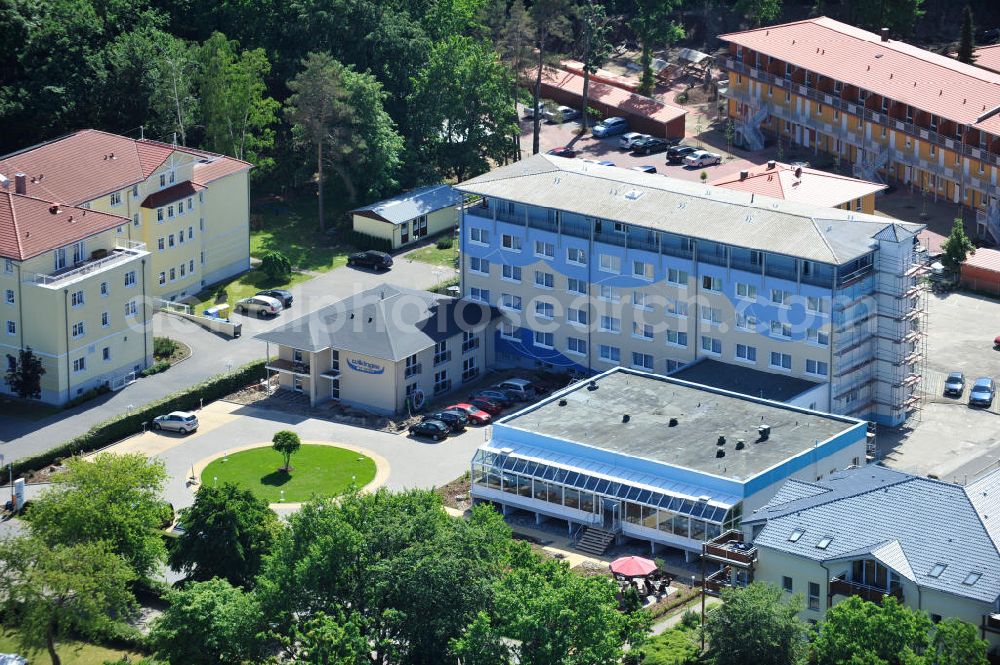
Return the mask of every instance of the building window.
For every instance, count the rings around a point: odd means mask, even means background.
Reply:
[[[195,269],[195,263],[193,259],[192,259],[190,260],[189,261],[189,272],[193,273]]]
[[[166,273],[162,271],[158,273],[158,284],[163,286],[166,282]]]
[[[120,192],[115,192],[110,195],[110,206],[119,206],[122,202],[122,197]]]
[[[534,345],[540,347],[550,349],[554,347],[554,333],[548,332],[534,331]]]
[[[404,378],[409,378],[419,374],[422,372],[422,368],[421,364],[417,362],[417,355],[413,354],[405,359],[405,363]]]
[[[601,361],[615,363],[620,362],[620,349],[617,347],[603,344],[599,346],[599,357]]]
[[[78,307],[83,305],[85,301],[84,293],[81,289],[80,291],[76,291],[71,294],[71,307]]]
[[[85,335],[85,326],[84,322],[77,322],[72,325],[72,337],[77,338],[81,337]]]
[[[435,373],[434,380],[434,386],[433,390],[435,395],[447,392],[451,387],[451,383],[446,370],[442,370]]]
[[[711,325],[720,325],[722,322],[722,312],[721,308],[703,306],[701,309],[701,320]]]
[[[747,331],[756,332],[757,328],[757,321],[756,316],[737,313],[735,317],[736,328]]]
[[[930,127],[931,131],[937,131],[939,123],[939,116],[932,114],[930,117]]]
[[[652,354],[644,354],[636,352],[632,352],[632,367],[639,369],[643,369],[653,371],[654,361]]]
[[[683,317],[687,317],[688,313],[688,302],[677,299],[668,298],[665,307],[665,314],[669,316]]]
[[[807,330],[807,340],[812,343],[821,346],[827,346],[829,343],[829,334],[816,328],[811,328]]]
[[[102,357],[103,361],[107,362],[111,361],[111,352],[110,347],[103,347],[102,352]]]
[[[483,228],[473,227],[470,230],[470,241],[478,244],[487,245],[489,244],[489,231]]]
[[[502,321],[500,328],[500,336],[505,339],[517,341],[518,339],[518,328],[508,321]]]
[[[620,333],[621,321],[619,318],[603,315],[600,320],[600,330],[603,332]]]
[[[633,322],[632,327],[632,336],[638,338],[649,340],[652,340],[654,336],[652,324],[648,324],[636,322]]]
[[[688,336],[687,332],[668,330],[666,336],[667,345],[679,347],[687,347],[688,343]]]
[[[620,273],[621,267],[621,259],[618,255],[601,254],[599,258],[599,269],[602,271],[616,274]]]
[[[15,321],[7,320],[6,324],[6,328],[7,334],[11,336],[16,335],[16,325]]]
[[[476,364],[476,358],[473,356],[464,359],[463,364],[462,381],[467,382],[477,377],[479,373],[479,369]]]
[[[469,294],[470,299],[488,304],[490,301],[490,290],[477,287],[471,287]]]
[[[584,309],[579,309],[571,308],[567,310],[567,322],[576,325],[587,325],[589,321],[588,311]]]
[[[521,296],[504,293],[501,296],[501,301],[500,306],[502,308],[514,311],[521,311],[522,307],[522,300]]]
[[[571,248],[573,247],[567,249],[567,262],[577,265],[587,265],[587,259],[585,251],[580,248]]]
[[[787,576],[782,576],[782,589],[786,592],[793,593],[793,581],[791,577]]]
[[[73,364],[73,371],[76,373],[82,372],[86,370],[86,360],[85,356],[80,358],[74,359]]]
[[[163,251],[165,248],[165,238],[161,237],[157,239],[157,245],[158,251]]]
[[[689,278],[689,275],[687,271],[672,268],[668,269],[667,280],[669,283],[681,286],[687,286]]]
[[[57,271],[64,269],[66,266],[66,257],[65,248],[59,248],[54,251],[54,270]]]
[[[701,336],[701,350],[706,353],[718,355],[722,354],[722,345],[720,339],[707,336]]]
[[[11,305],[15,305],[15,293],[13,289],[6,289],[5,294],[5,300],[7,304]]]
[[[473,331],[464,331],[463,336],[462,353],[468,353],[478,348],[479,348],[479,339]]]
[[[640,261],[633,261],[633,276],[649,281],[653,281],[654,271],[653,264]]]
[[[175,247],[175,238],[174,234],[169,234],[168,237],[167,241],[168,247]]]
[[[162,223],[164,220],[164,212],[163,208],[157,208],[156,214],[158,223]]]
[[[534,244],[535,248],[534,252],[536,257],[547,258],[554,258],[554,244],[536,240]]]
[[[792,296],[792,294],[788,292],[778,289],[771,289],[771,302],[775,304],[783,305],[788,303]]]
[[[609,285],[601,285],[599,292],[599,299],[608,302],[616,303],[619,302],[619,298],[614,288]]]
[[[174,216],[174,207],[173,205],[169,205],[168,207],[167,205],[167,215],[168,219],[172,219]]]
[[[757,296],[757,290],[756,286],[750,284],[738,282],[736,285],[736,294],[739,298],[751,300],[756,300]]]
[[[104,311],[101,315],[101,319],[102,327],[108,327],[110,324],[110,319],[109,312]]]
[[[792,364],[791,355],[778,352],[770,352],[770,366],[773,368],[788,370],[792,370]]]
[[[86,253],[85,243],[82,241],[73,244],[73,263],[76,264],[83,262],[87,258]]]
[[[632,303],[634,308],[646,310],[652,310],[651,306],[647,305],[647,294],[639,291],[632,291]]]
[[[828,362],[806,359],[806,373],[826,377],[828,374]]]
[[[9,274],[14,272],[14,262],[10,259],[4,259],[4,272]]]
[[[522,277],[522,268],[518,266],[514,266],[510,264],[503,264],[502,269],[502,278],[507,281],[520,282]]]
[[[137,313],[137,306],[135,300],[131,300],[125,303],[125,316],[128,317],[135,316]]]
[[[178,235],[178,243],[180,244],[184,244],[185,240],[185,235],[183,230],[182,229]]]
[[[820,606],[820,584],[810,581],[808,589],[808,610],[819,610]]]
[[[587,344],[585,340],[580,338],[568,337],[567,340],[567,346],[568,352],[579,355],[586,355],[587,351]]]
[[[502,234],[502,248],[514,251],[520,251],[522,247],[522,239],[518,236],[507,234]]]
[[[705,275],[702,279],[702,286],[704,290],[717,292],[721,292],[722,288],[722,282],[720,278]]]
[[[489,275],[490,269],[490,262],[486,259],[482,259],[478,257],[470,257],[469,266],[470,271],[486,275]]]
[[[535,272],[534,281],[535,285],[542,288],[551,289],[554,287],[554,275],[551,273],[536,270]]]
[[[186,264],[182,263],[179,267],[179,274],[182,279],[185,276],[186,272]]]
[[[736,359],[748,362],[756,362],[757,358],[757,351],[756,347],[740,344],[736,344]]]
[[[792,329],[790,324],[783,324],[779,321],[774,320],[770,324],[770,330],[772,336],[780,337],[790,339],[792,334]]]
[[[550,302],[540,301],[535,301],[535,315],[541,318],[550,319],[554,318],[554,304]]]
[[[587,284],[585,280],[569,278],[567,284],[567,291],[574,293],[583,294],[587,294]]]
[[[176,280],[176,269],[172,267],[170,268],[169,269],[169,279],[171,282]]]
[[[812,296],[807,296],[806,305],[807,310],[811,312],[822,313],[827,313],[829,308],[828,301],[824,298]]]
[[[435,347],[435,353],[433,363],[436,366],[450,361],[451,357],[451,353],[447,348],[447,340],[440,340]]]

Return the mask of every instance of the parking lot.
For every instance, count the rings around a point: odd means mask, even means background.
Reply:
[[[942,479],[965,483],[1000,464],[1000,400],[995,400],[990,409],[972,408],[967,405],[969,388],[976,378],[983,376],[1000,377],[1000,352],[993,349],[993,340],[1000,331],[1000,303],[980,296],[958,292],[943,294],[928,293],[928,359],[925,380],[926,397],[923,408],[912,422],[912,428],[896,432],[880,431],[878,439],[880,454],[886,465],[920,475],[932,474]],[[952,371],[963,371],[966,377],[966,388],[961,398],[943,397],[944,378]]]

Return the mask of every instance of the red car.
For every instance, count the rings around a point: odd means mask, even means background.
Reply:
[[[447,410],[455,410],[467,414],[470,423],[480,425],[485,425],[490,423],[492,419],[491,415],[485,411],[480,409],[473,405],[468,403],[459,403],[447,407]]]
[[[502,406],[491,400],[484,398],[471,398],[468,403],[477,408],[493,416],[500,414],[502,410]]]
[[[547,154],[561,157],[570,158],[576,158],[576,151],[569,147],[565,147],[560,147],[554,148],[548,151]]]

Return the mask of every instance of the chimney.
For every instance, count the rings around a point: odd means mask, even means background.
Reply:
[[[776,161],[774,160],[769,160],[767,163],[767,169],[770,170],[774,169],[776,166]]]
[[[749,171],[747,170],[741,170],[740,173],[740,180],[743,181],[747,179],[749,175]]]
[[[882,42],[888,42],[889,40],[889,30],[887,27],[883,27],[880,31],[881,39]]]
[[[26,183],[27,177],[25,173],[15,173],[15,193],[17,194],[26,195]]]

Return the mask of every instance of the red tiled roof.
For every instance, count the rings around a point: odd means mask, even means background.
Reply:
[[[824,17],[811,19],[719,36],[724,40],[809,70],[823,76],[864,89],[950,120],[1000,135],[1000,114],[980,120],[986,114],[1000,108],[1000,75],[896,40],[882,41],[879,35]]]
[[[191,182],[182,182],[149,195],[142,203],[141,207],[149,209],[155,208],[192,196],[198,192],[205,189],[204,186]]]
[[[663,103],[657,100],[636,94],[615,86],[591,80],[588,99],[614,107],[623,112],[645,116],[663,123],[667,123],[686,114],[686,110]],[[582,97],[583,77],[569,72],[546,66],[543,72],[543,83],[574,93]]]
[[[1000,44],[980,47],[974,51],[974,63],[976,66],[1000,73]]]
[[[64,205],[58,206],[46,200],[0,190],[0,256],[16,260],[25,260],[56,248],[61,247],[128,222],[124,217]]]
[[[808,202],[830,207],[835,207],[876,192],[886,189],[886,185],[880,184],[810,168],[802,168],[801,177],[796,177],[794,165],[777,162],[772,170],[765,164],[746,169],[748,173],[747,178],[741,179],[739,171],[715,180],[709,184],[739,191],[744,191],[786,200]]]
[[[226,156],[216,156],[207,161],[200,161],[195,164],[194,169],[193,181],[199,185],[207,185],[211,182],[235,173],[252,168],[251,164],[247,162]]]

